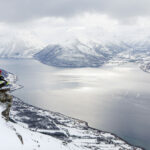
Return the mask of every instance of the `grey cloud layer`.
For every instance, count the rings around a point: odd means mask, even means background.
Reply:
[[[43,17],[53,16],[56,17],[67,17],[80,14],[80,13],[89,12],[96,12],[109,15],[110,16],[115,17],[118,19],[126,18],[130,18],[138,16],[150,16],[150,10],[149,8],[150,4],[150,0],[0,0],[0,22],[4,21],[5,22],[9,22],[22,21]]]

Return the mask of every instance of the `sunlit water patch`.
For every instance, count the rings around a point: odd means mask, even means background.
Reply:
[[[114,133],[123,138],[132,144],[140,145],[150,150],[150,141],[149,143],[150,135],[150,91],[150,74],[144,72],[139,69],[136,65],[132,64],[127,64],[119,66],[115,66],[107,65],[100,68],[91,68],[69,69],[65,69],[52,67],[42,64],[35,60],[29,59],[20,60],[10,59],[1,59],[0,61],[1,67],[17,75],[19,79],[19,84],[23,84],[24,88],[19,90],[14,93],[14,95],[22,99],[26,102],[39,107],[50,110],[60,112],[67,115],[87,121],[91,126],[96,128]]]

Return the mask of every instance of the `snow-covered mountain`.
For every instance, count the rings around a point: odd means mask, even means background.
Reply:
[[[0,57],[7,58],[31,58],[33,57],[38,60],[45,64],[54,66],[59,67],[98,67],[106,63],[121,63],[134,62],[138,64],[142,70],[147,71],[145,72],[150,72],[150,42],[149,38],[140,40],[140,41],[135,40],[129,41],[130,40],[122,41],[118,40],[108,41],[84,41],[80,41],[76,39],[60,43],[54,44],[50,44],[46,46],[36,39],[32,38],[32,40],[30,39],[14,38],[14,37],[9,40],[2,37],[0,37]],[[33,40],[35,42],[30,42]]]
[[[41,50],[42,46],[43,47],[42,43],[41,43],[38,41],[33,37],[31,41],[29,38],[23,39],[22,37],[18,37],[10,35],[10,37],[0,36],[0,57],[5,58],[30,58],[36,53]]]
[[[106,63],[118,63],[116,64],[123,63],[134,62],[138,64],[142,70],[149,72],[150,72],[150,46],[149,41],[145,41],[137,42],[133,41],[127,42],[123,42],[107,43],[103,44],[94,42],[84,43],[77,40],[76,41],[68,44],[64,44],[50,45],[46,47],[38,53],[34,55],[34,58],[40,61],[45,64],[60,67],[98,67]]]
[[[109,43],[105,45],[104,45],[97,43],[91,42],[86,44],[76,40],[75,42],[67,44],[50,45],[48,46],[38,53],[34,55],[34,59],[35,58],[41,61],[42,63],[59,67],[97,67],[102,65],[105,63],[117,54],[125,50],[126,49],[126,45],[125,47],[124,43],[115,44]]]
[[[17,98],[13,97],[8,94],[4,92],[0,92],[0,132],[1,130],[0,139],[1,142],[0,147],[3,150],[7,150],[11,149],[18,150],[50,150],[48,149],[57,150],[115,150],[142,150],[142,148],[132,146],[115,135],[107,132],[105,132],[89,127],[87,123],[83,121],[69,117],[63,115],[59,113],[43,110],[33,106],[27,104]],[[15,76],[9,75],[9,73],[5,72],[5,76],[9,79],[12,85],[11,88],[16,87],[14,83],[16,78]]]
[[[127,46],[128,48],[124,51],[120,53],[119,53],[108,62],[113,63],[124,63],[133,62],[139,65],[139,66],[142,70],[146,72],[150,72],[150,41],[144,41],[140,42],[133,42],[133,43],[131,42],[127,44]]]

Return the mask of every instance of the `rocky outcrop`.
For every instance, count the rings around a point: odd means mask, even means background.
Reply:
[[[7,90],[1,90],[0,93],[0,102],[4,104],[5,105],[5,109],[6,110],[2,111],[2,114],[8,122],[9,119],[9,116],[10,110],[12,103],[12,98],[13,98],[9,93],[8,95]]]

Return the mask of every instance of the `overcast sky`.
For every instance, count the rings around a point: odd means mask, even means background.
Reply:
[[[5,35],[16,34],[22,37],[23,36],[35,36],[41,40],[49,42],[53,40],[57,41],[57,40],[65,37],[70,38],[71,36],[84,37],[88,36],[92,38],[106,35],[111,38],[113,34],[121,33],[122,37],[125,33],[127,37],[131,33],[138,35],[144,35],[145,33],[149,34],[150,20],[150,0],[0,0],[0,36]]]
[[[72,17],[75,15],[79,15],[86,12],[92,13],[96,12],[101,14],[105,14],[115,18],[119,20],[135,17],[142,16],[140,17],[150,16],[150,11],[149,7],[150,5],[150,1],[148,0],[0,0],[0,21],[15,22],[19,21],[23,21],[40,18],[43,17]]]

